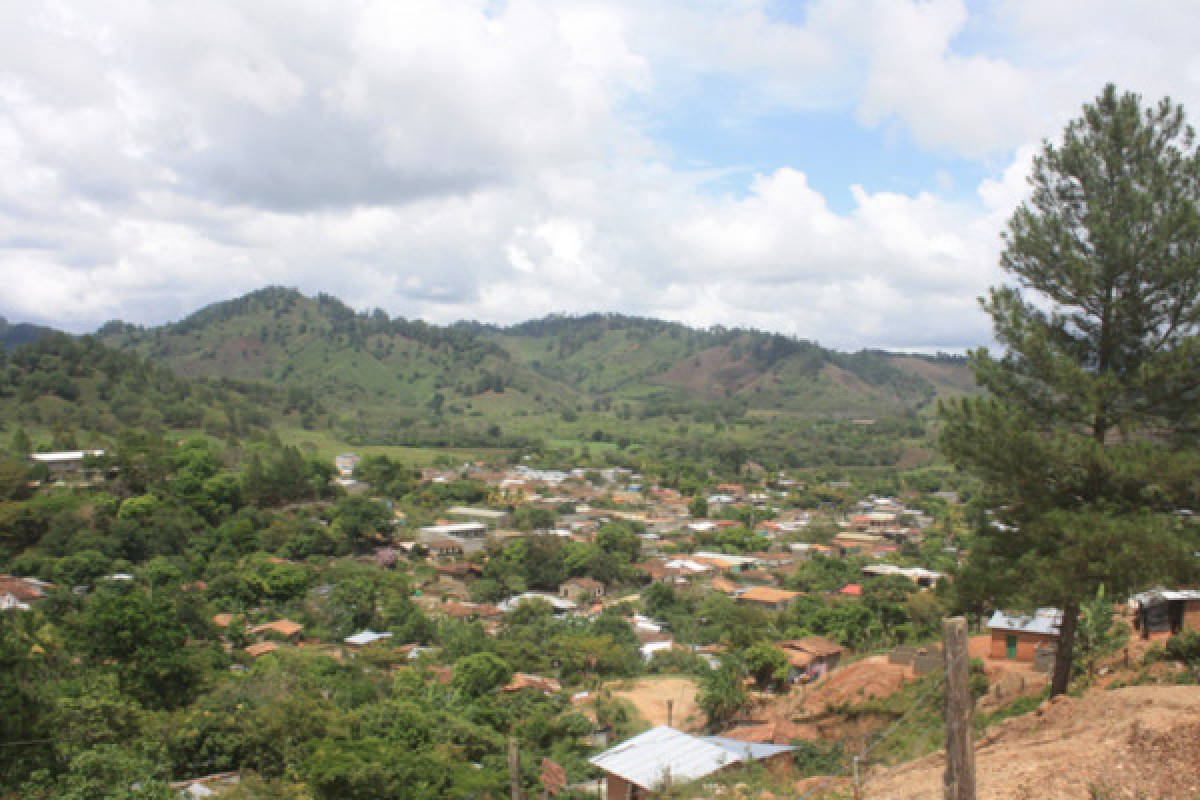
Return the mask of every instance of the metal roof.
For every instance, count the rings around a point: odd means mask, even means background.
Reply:
[[[1033,615],[1025,614],[1012,614],[997,610],[987,624],[992,629],[1052,635],[1059,635],[1063,612],[1059,609],[1049,608],[1039,608]]]
[[[705,741],[715,744],[732,753],[742,754],[742,760],[761,760],[784,752],[788,752],[796,748],[790,746],[761,743],[755,743],[727,737],[713,736],[702,737]]]
[[[668,770],[672,781],[682,782],[698,779],[734,763],[760,759],[793,749],[786,746],[756,744],[722,737],[696,737],[665,726],[658,726],[628,740],[590,759],[590,763],[645,789],[651,789],[661,785]]]
[[[1167,601],[1194,600],[1200,599],[1200,590],[1193,589],[1169,590],[1162,587],[1153,589],[1134,595],[1131,599],[1141,606],[1156,605]]]
[[[345,643],[358,646],[364,646],[373,642],[394,636],[392,632],[375,632],[368,629],[344,638]]]
[[[46,463],[54,463],[76,461],[82,460],[86,456],[100,457],[104,455],[105,451],[101,449],[95,450],[87,450],[65,451],[41,453],[34,453],[30,454],[31,458],[36,461]]]
[[[549,604],[556,613],[574,610],[579,607],[575,602],[562,598],[556,595],[542,592],[527,591],[501,601],[497,606],[503,613],[511,613],[523,602],[527,600],[543,600]]]

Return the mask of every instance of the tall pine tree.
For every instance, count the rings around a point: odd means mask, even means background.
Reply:
[[[992,517],[976,537],[961,582],[992,587],[991,601],[1057,605],[1065,611],[1051,691],[1064,692],[1070,679],[1075,622],[1081,602],[1104,584],[1112,595],[1144,587],[1150,581],[1195,577],[1196,533],[1170,513],[1180,505],[1194,505],[1198,493],[1195,447],[1200,417],[1200,156],[1181,108],[1167,100],[1144,110],[1139,96],[1108,87],[1066,127],[1060,146],[1046,142],[1033,164],[1031,197],[1010,218],[1000,263],[1015,283],[992,289],[983,303],[1004,354],[995,357],[985,348],[971,353],[971,366],[986,395],[943,406],[941,446],[950,458],[984,478]]]

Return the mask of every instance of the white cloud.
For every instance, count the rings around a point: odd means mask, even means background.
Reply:
[[[1165,93],[1200,109],[1200,67],[1191,41],[1200,12],[1189,4],[1161,4],[1149,11],[1114,1],[1086,14],[1079,3],[1012,0],[978,9],[955,0],[814,0],[794,19],[781,19],[769,0],[558,0],[360,0],[312,2],[90,4],[48,1],[0,7],[0,313],[85,330],[112,316],[153,324],[272,282],[335,294],[353,305],[446,322],[466,317],[507,323],[555,311],[614,310],[708,324],[759,326],[845,347],[958,348],[987,341],[987,324],[974,298],[1002,278],[995,264],[1004,222],[1021,198],[1035,140],[1050,137],[1110,78],[1153,99]],[[976,192],[953,171],[931,173],[926,191],[885,191],[851,159],[840,165],[851,203],[840,206],[812,185],[821,152],[799,152],[725,195],[714,190],[740,169],[712,149],[703,172],[678,167],[660,121],[681,109],[702,143],[712,128],[737,125],[752,133],[760,120],[818,111],[890,132],[901,160],[915,147],[984,167]]]

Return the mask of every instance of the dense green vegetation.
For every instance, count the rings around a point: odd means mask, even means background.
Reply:
[[[0,352],[0,419],[8,430],[20,426],[53,432],[53,448],[72,450],[90,437],[115,434],[124,427],[200,429],[216,436],[237,435],[268,427],[283,409],[281,392],[265,384],[240,382],[228,379],[186,380],[165,367],[135,355],[112,350],[93,337],[72,337],[58,333],[45,335],[8,353]]]
[[[428,566],[383,565],[353,557],[377,547],[376,535],[391,525],[391,511],[377,499],[331,495],[330,469],[270,440],[244,442],[238,455],[212,438],[195,437],[178,444],[151,433],[130,430],[111,442],[109,479],[95,487],[27,489],[28,468],[5,456],[21,479],[6,482],[0,509],[0,570],[54,580],[55,589],[31,611],[0,614],[1,788],[30,797],[169,797],[164,781],[242,767],[279,786],[302,782],[319,798],[436,796],[475,797],[507,787],[505,741],[510,732],[522,740],[525,781],[533,787],[541,755],[549,755],[578,774],[592,723],[570,710],[562,696],[530,691],[495,693],[516,669],[553,673],[566,680],[635,674],[641,666],[633,632],[622,618],[605,616],[586,624],[557,620],[536,604],[512,616],[499,636],[486,636],[480,624],[428,618],[413,601],[413,583],[431,580]],[[435,645],[453,674],[448,686],[436,681],[421,662],[390,677],[386,665],[407,663],[402,651],[380,647],[372,656],[348,660],[329,649],[288,649],[254,660],[240,648],[255,639],[251,625],[283,616],[300,623],[307,638],[335,643],[366,626],[393,632],[397,644]],[[628,564],[629,533],[619,527],[599,538],[601,568],[609,551],[625,553],[615,564]],[[497,570],[511,569],[512,549],[496,559]],[[408,503],[420,505],[420,492],[410,478]],[[213,622],[218,611],[233,615],[223,629]]]

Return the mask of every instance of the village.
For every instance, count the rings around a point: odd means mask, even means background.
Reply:
[[[943,667],[939,631],[954,573],[966,554],[956,546],[963,513],[955,492],[878,497],[843,481],[814,494],[804,480],[747,467],[740,482],[717,482],[690,497],[624,468],[541,469],[471,463],[414,473],[412,490],[444,488],[447,502],[417,510],[375,493],[353,453],[335,458],[333,480],[346,503],[372,503],[378,512],[357,553],[340,558],[356,566],[345,583],[326,578],[340,569],[325,559],[259,555],[239,563],[271,582],[296,581],[297,590],[257,604],[236,601],[204,579],[181,585],[220,608],[209,620],[235,671],[245,673],[259,659],[302,653],[391,673],[410,672],[432,683],[472,692],[525,693],[552,699],[587,722],[580,759],[566,766],[544,757],[537,776],[546,796],[652,797],[676,785],[759,764],[776,786],[805,783],[796,752],[838,752],[826,771],[841,770],[853,755],[875,745],[876,727],[853,724],[856,708],[914,691]],[[980,608],[971,639],[971,655],[978,659],[981,708],[999,708],[1042,695],[1054,663],[1061,610]],[[1149,588],[1119,607],[1141,648],[1187,630],[1200,631],[1200,591]],[[350,618],[331,625],[327,612],[362,575],[397,576],[414,614],[382,613],[385,578]],[[4,576],[0,578],[0,610],[27,611],[56,588],[39,578]],[[193,798],[221,791],[239,777],[234,771],[178,782],[174,788]],[[326,527],[341,525],[327,500],[290,509]],[[43,455],[59,482],[71,479],[71,453]],[[95,577],[100,583],[134,581],[134,574],[115,572]],[[479,635],[495,641],[464,648],[454,638]],[[470,487],[476,502],[455,503],[456,488]]]

